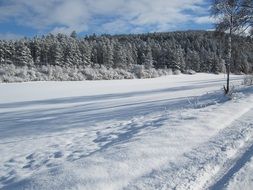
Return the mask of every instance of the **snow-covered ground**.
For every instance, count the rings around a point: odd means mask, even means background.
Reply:
[[[253,153],[251,152],[251,153],[251,157],[247,163],[244,163],[244,160],[239,160],[242,161],[245,165],[241,168],[237,168],[240,169],[239,172],[238,170],[229,182],[227,187],[226,185],[226,189],[241,190],[251,190],[253,186],[253,159],[252,155]],[[253,150],[253,146],[252,145],[251,151]]]
[[[237,89],[230,99],[223,96],[221,88],[225,81],[225,75],[198,74],[196,75],[186,75],[170,76],[152,79],[104,81],[62,82],[41,82],[0,84],[0,189],[85,189],[89,190],[96,189],[213,189],[229,188],[249,189],[252,185],[253,103],[253,88],[236,86],[241,82],[242,76],[232,76],[232,82]]]

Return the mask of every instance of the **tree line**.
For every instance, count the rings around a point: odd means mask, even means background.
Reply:
[[[227,34],[221,32],[203,31],[186,31],[184,32],[150,33],[146,34],[116,35],[102,35],[98,36],[94,35],[78,38],[74,31],[70,36],[62,34],[54,35],[50,34],[42,37],[26,38],[18,40],[0,40],[0,65],[7,65],[12,64],[18,67],[28,67],[46,66],[50,65],[64,67],[72,67],[79,66],[92,68],[101,66],[109,68],[129,70],[137,65],[141,65],[146,68],[164,69],[169,68],[174,71],[178,70],[185,73],[188,70],[193,70],[197,72],[202,72],[215,73],[224,72],[224,66],[227,60],[228,49],[226,46],[228,38]],[[253,71],[253,39],[250,37],[234,36],[232,47],[233,54],[231,65],[231,72],[236,73],[248,73]]]

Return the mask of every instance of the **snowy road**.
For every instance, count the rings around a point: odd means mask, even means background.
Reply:
[[[242,88],[234,94],[231,101],[224,97],[220,89],[225,82],[224,75],[197,74],[192,76],[179,75],[154,79],[136,80],[110,81],[60,82],[41,82],[14,84],[0,84],[0,188],[5,189],[151,189],[195,189],[234,186],[242,186],[249,183],[239,180],[242,173],[250,174],[253,170],[244,169],[245,165],[251,165],[253,126],[253,88]],[[232,76],[232,80],[235,85],[240,84],[241,76]]]

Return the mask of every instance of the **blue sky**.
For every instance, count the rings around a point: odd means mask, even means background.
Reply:
[[[0,39],[19,38],[25,36],[31,37],[36,35],[40,35],[50,33],[63,33],[68,34],[75,30],[79,35],[108,33],[111,34],[158,32],[181,30],[196,30],[194,29],[208,30],[213,28],[212,20],[209,15],[210,0],[0,0]]]

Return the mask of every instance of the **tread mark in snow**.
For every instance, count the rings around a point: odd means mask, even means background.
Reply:
[[[228,183],[229,181],[233,176],[236,173],[248,162],[253,155],[253,143],[250,148],[246,151],[224,175],[213,185],[208,189],[212,190],[223,189]]]

